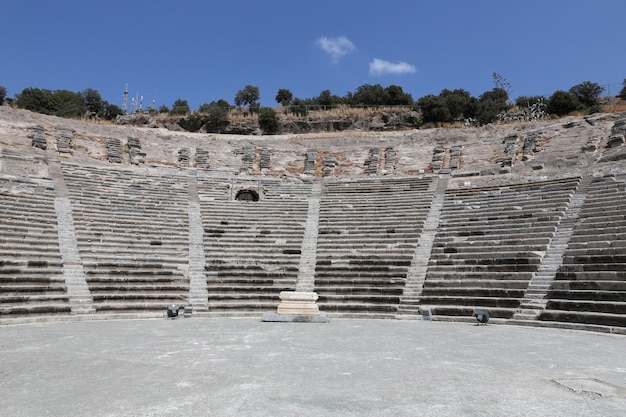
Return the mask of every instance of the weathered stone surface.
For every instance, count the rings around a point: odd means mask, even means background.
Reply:
[[[235,154],[240,156],[242,164],[240,168],[240,172],[246,174],[251,174],[253,171],[255,156],[256,153],[254,148],[250,147],[242,147],[244,148],[235,149],[234,152]]]
[[[72,141],[74,134],[74,130],[67,128],[57,128],[57,149],[59,153],[73,153],[73,145]]]
[[[32,128],[32,146],[35,147],[45,150],[47,149],[47,143],[45,135],[45,130],[43,126],[36,126]]]
[[[365,160],[364,164],[365,168],[365,173],[370,174],[374,174],[374,175],[378,173],[378,167],[379,161],[380,149],[376,148],[371,148],[369,151],[369,157]]]
[[[607,143],[607,147],[609,148],[613,148],[624,145],[625,137],[623,134],[612,134],[608,139]]]
[[[180,148],[178,152],[178,161],[179,167],[188,167],[189,165],[190,157],[190,153],[189,148]]]
[[[210,163],[209,152],[205,149],[201,148],[197,148],[196,151],[196,162],[197,168],[205,169],[209,169],[210,167]]]
[[[582,150],[586,152],[594,152],[596,151],[601,140],[601,136],[590,136],[584,146],[583,144]]]
[[[304,170],[304,174],[310,175],[314,175],[315,173],[315,165],[317,157],[317,150],[313,149],[307,149],[306,154],[305,152]]]
[[[338,165],[338,161],[333,157],[324,157],[322,161],[323,165],[323,169],[322,176],[325,177],[330,176],[333,174],[334,170]]]
[[[385,150],[385,165],[384,169],[386,174],[390,174],[394,172],[395,166],[397,162],[397,157],[395,149],[392,147],[387,147]]]
[[[260,149],[260,154],[259,167],[262,169],[270,169],[270,149],[266,147],[264,147]]]
[[[622,119],[615,122],[611,130],[611,134],[615,135],[619,134],[626,135],[626,119]]]
[[[121,141],[116,138],[109,138],[106,143],[108,161],[114,163],[122,163],[122,156]]]
[[[138,165],[144,162],[144,159],[146,155],[141,149],[141,145],[138,138],[129,137],[127,140],[127,145],[129,150],[130,162],[131,164]]]

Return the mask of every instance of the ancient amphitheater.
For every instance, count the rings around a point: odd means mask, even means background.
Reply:
[[[96,319],[166,318],[166,306],[176,303],[193,311],[193,319],[258,318],[277,307],[281,291],[314,291],[319,295],[318,306],[332,319],[414,319],[414,325],[428,311],[433,322],[475,323],[474,309],[487,309],[493,323],[626,334],[626,113],[617,113],[472,128],[245,137],[184,133],[158,129],[92,124],[40,115],[0,106],[0,325],[46,322],[42,331],[58,322],[112,323]],[[460,410],[438,413],[435,407],[424,415],[463,415]],[[407,408],[395,415],[411,415]],[[267,415],[247,410],[247,415]]]

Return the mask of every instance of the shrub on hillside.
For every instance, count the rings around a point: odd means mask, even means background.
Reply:
[[[594,106],[598,104],[598,100],[605,88],[596,83],[593,83],[589,81],[585,81],[570,88],[569,92],[576,96],[581,104],[585,107],[589,108]]]
[[[574,111],[580,107],[580,104],[577,97],[570,92],[559,90],[552,94],[548,100],[547,109],[546,109],[549,114],[554,114],[560,116],[565,115]]]
[[[172,108],[170,112],[170,114],[175,115],[185,115],[189,113],[190,112],[190,108],[188,104],[187,100],[179,99],[177,99],[172,106]]]
[[[264,134],[275,134],[278,130],[279,123],[278,122],[278,118],[275,110],[271,108],[267,107],[260,108],[259,117],[259,126]]]

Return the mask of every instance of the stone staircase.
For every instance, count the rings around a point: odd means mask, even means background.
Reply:
[[[315,268],[317,260],[316,251],[317,253],[318,229],[320,209],[321,183],[315,183],[312,188],[311,195],[308,202],[308,211],[304,234],[302,242],[302,246],[300,260],[300,265],[298,269],[298,279],[296,285],[296,291],[307,292],[313,292],[315,287]]]
[[[87,284],[85,275],[78,249],[75,229],[72,217],[71,208],[71,204],[68,198],[55,198],[55,209],[57,214],[59,247],[63,262],[63,274],[67,289],[72,314],[90,314],[95,312],[92,295]]]
[[[413,256],[407,275],[407,280],[398,310],[399,318],[410,318],[419,316],[421,312],[419,302],[427,270],[433,244],[439,225],[439,221],[445,197],[445,192],[447,188],[449,177],[448,175],[441,175],[437,180],[436,185],[435,194],[430,205],[430,210],[426,219],[419,239],[419,243]]]
[[[575,225],[578,220],[581,209],[585,203],[587,192],[591,179],[590,177],[585,177],[580,182],[576,191],[572,196],[569,204],[565,211],[559,226],[552,239],[541,264],[530,281],[526,292],[518,310],[513,314],[513,319],[518,320],[536,320],[540,313],[545,309],[547,302],[547,294],[552,285],[558,270],[563,262],[563,258],[569,242],[574,230]]]
[[[188,209],[189,233],[189,303],[195,312],[204,312],[208,311],[208,302],[207,279],[205,273],[206,260],[205,259],[203,243],[203,227],[200,207],[197,189],[197,180],[195,176],[189,176],[189,205]]]

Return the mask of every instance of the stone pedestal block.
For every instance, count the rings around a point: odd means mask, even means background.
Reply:
[[[281,302],[276,311],[264,314],[262,321],[271,322],[300,322],[323,323],[328,321],[326,314],[324,312],[320,312],[316,302],[318,298],[317,294],[313,292],[283,291],[280,295]]]
[[[320,314],[319,309],[316,303],[318,296],[315,292],[298,292],[284,291],[280,293],[281,304],[277,308],[277,314],[297,314],[318,315]]]

